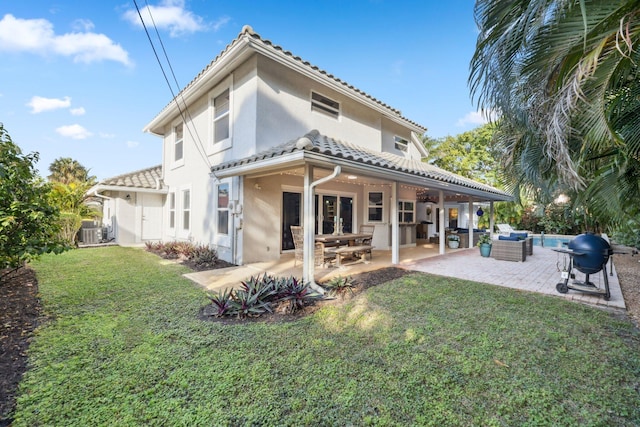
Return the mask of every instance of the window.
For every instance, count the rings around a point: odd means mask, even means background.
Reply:
[[[169,193],[169,228],[175,228],[175,219],[176,211],[175,213],[176,205],[175,193],[171,192],[173,193]]]
[[[219,184],[217,192],[217,233],[227,235],[229,234],[229,208],[228,210],[229,202],[229,184]]]
[[[183,159],[183,124],[181,123],[174,127],[174,161],[178,161]]]
[[[405,139],[398,136],[394,136],[395,148],[401,151],[406,152],[408,149],[408,140]]]
[[[414,209],[415,203],[412,201],[398,201],[398,219],[400,223],[414,223]]]
[[[337,119],[339,116],[339,103],[315,92],[311,92],[311,110],[319,112],[335,118]]]
[[[229,138],[230,134],[229,112],[230,110],[230,98],[229,89],[227,89],[213,99],[213,119],[214,123],[213,132],[213,143],[215,144],[223,141]]]
[[[368,192],[368,222],[382,222],[383,218],[383,192]]]
[[[182,229],[186,231],[190,230],[190,190],[183,190],[182,193]]]

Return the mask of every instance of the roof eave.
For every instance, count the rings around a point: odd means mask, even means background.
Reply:
[[[342,166],[344,171],[350,171],[361,175],[414,185],[427,187],[431,189],[463,194],[477,198],[483,201],[512,201],[514,197],[484,190],[472,188],[457,184],[440,181],[436,179],[424,177],[405,172],[337,157],[309,151],[297,151],[246,163],[211,172],[213,176],[220,179],[236,176],[249,175],[259,173],[267,173],[294,167],[300,167],[307,162],[314,165],[331,169],[338,165]]]
[[[87,194],[93,194],[97,192],[111,191],[126,192],[148,193],[159,194],[167,194],[169,190],[165,188],[157,189],[138,187],[128,186],[106,185],[99,184],[94,186],[87,191]]]
[[[159,136],[164,136],[164,126],[181,113],[176,102],[177,97],[181,105],[189,105],[212,89],[218,81],[227,76],[237,63],[243,61],[253,53],[246,38],[240,38],[219,58],[213,62],[190,84],[186,87],[154,118],[143,128],[143,132],[150,133]],[[217,75],[221,77],[218,79],[213,79]]]

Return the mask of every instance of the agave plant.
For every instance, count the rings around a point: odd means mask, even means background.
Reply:
[[[346,277],[339,276],[332,279],[324,285],[325,289],[326,289],[328,294],[332,296],[340,295],[343,299],[347,292],[353,294],[355,286],[350,276]]]
[[[211,302],[213,309],[213,315],[217,317],[221,317],[227,315],[232,309],[233,293],[233,289],[225,289],[224,291],[216,293],[212,295],[207,295]]]
[[[286,302],[288,305],[288,311],[292,313],[315,301],[322,299],[324,296],[314,291],[310,288],[309,283],[304,283],[293,277],[281,279],[277,286],[278,292],[278,302]]]

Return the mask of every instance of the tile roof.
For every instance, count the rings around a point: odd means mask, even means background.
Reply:
[[[326,78],[335,82],[361,97],[364,97],[378,104],[400,119],[425,131],[425,127],[402,116],[401,111],[396,109],[381,101],[369,94],[353,86],[305,60],[289,51],[284,49],[280,46],[273,43],[270,40],[261,38],[261,36],[255,32],[251,26],[245,25],[237,37],[230,43],[203,69],[198,74],[190,83],[186,85],[176,97],[177,99],[183,93],[197,82],[214,64],[245,38],[249,38],[276,53],[280,53],[294,60],[308,69],[318,73]],[[163,111],[170,107],[173,103],[173,100],[163,108]]]
[[[113,186],[133,188],[152,189],[157,189],[157,184],[162,176],[162,168],[160,164],[152,167],[105,179],[97,185],[106,186]]]
[[[303,137],[271,148],[267,150],[245,158],[222,163],[211,168],[212,172],[220,171],[303,150],[323,154],[329,157],[343,159],[392,171],[402,172],[419,177],[430,179],[440,182],[452,184],[501,196],[511,197],[511,195],[493,187],[447,171],[430,164],[385,152],[378,152],[352,143],[341,141],[322,135],[317,130],[313,130]]]

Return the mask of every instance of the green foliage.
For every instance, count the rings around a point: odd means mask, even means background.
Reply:
[[[24,155],[18,146],[14,144],[1,123],[0,126],[0,269],[19,267],[42,254],[52,252],[59,253],[69,248],[56,237],[60,227],[57,222],[59,215],[58,209],[48,203],[50,188],[37,177],[34,165],[38,159],[37,153]]]
[[[537,0],[515,2],[508,0],[477,0],[475,10],[476,19],[480,28],[469,79],[480,109],[500,112],[496,138],[505,151],[505,171],[517,187],[525,188],[540,203],[546,205],[550,202],[543,198],[568,188],[578,192],[574,198],[574,208],[582,218],[582,227],[589,230],[614,229],[628,219],[630,201],[640,199],[640,127],[637,119],[640,115],[640,82],[638,78],[640,55],[640,26],[637,19],[640,9],[638,2],[629,0],[614,2],[568,2]]]
[[[322,295],[312,290],[308,283],[306,283],[293,277],[287,277],[275,281],[275,287],[274,285],[276,299],[275,303],[282,303],[286,304],[286,311],[291,313],[300,310],[306,306],[324,298]]]
[[[194,244],[190,242],[180,242],[176,241],[166,242],[154,242],[150,241],[145,243],[146,250],[154,253],[166,259],[182,259],[187,261],[193,267],[198,270],[209,269],[213,269],[217,267],[220,262],[217,251],[208,245],[200,244]]]
[[[53,161],[49,168],[52,173],[49,177],[51,184],[50,203],[58,208],[61,213],[60,227],[61,232],[59,237],[69,245],[75,244],[77,233],[81,227],[83,218],[93,218],[98,217],[102,214],[94,208],[89,207],[86,203],[91,197],[87,195],[87,191],[95,184],[97,178],[88,175],[88,170],[78,162],[70,158],[60,158]]]
[[[497,187],[501,187],[499,160],[502,156],[492,139],[495,125],[488,124],[455,136],[449,136],[438,139],[432,139],[426,136],[422,139],[429,153],[429,162],[448,171],[453,172],[465,177]]]
[[[222,291],[211,295],[207,295],[210,300],[213,310],[209,313],[216,317],[221,317],[229,314],[232,309],[233,293],[233,289],[226,289]]]
[[[451,233],[453,234],[447,234],[447,240],[452,241],[460,241],[460,237],[456,234]]]
[[[492,240],[490,234],[483,234],[479,236],[477,246],[479,247],[484,244],[492,244]]]
[[[54,160],[49,167],[50,174],[48,177],[49,181],[65,184],[80,183],[88,183],[89,187],[95,184],[97,180],[95,176],[89,176],[89,170],[77,161],[71,158],[62,158],[62,157]]]
[[[199,269],[214,268],[219,260],[217,251],[213,248],[207,245],[195,245],[191,254],[190,252],[189,260],[193,262],[195,266]]]
[[[333,278],[323,285],[326,290],[328,295],[333,296],[340,296],[343,298],[348,293],[352,295],[355,289],[355,285],[352,280],[353,279],[349,276],[346,277],[338,276]]]
[[[203,292],[182,276],[188,269],[172,263],[160,264],[156,256],[135,248],[107,247],[43,257],[33,264],[38,276],[41,299],[49,320],[40,326],[29,349],[30,366],[21,383],[13,426],[164,425],[225,426],[230,425],[295,426],[366,425],[405,426],[425,425],[488,426],[553,425],[572,426],[599,425],[632,426],[640,424],[640,402],[637,389],[640,378],[640,334],[631,322],[604,311],[554,297],[419,273],[368,289],[342,304],[327,305],[295,322],[248,322],[233,325],[202,321],[197,314],[206,301]]]

